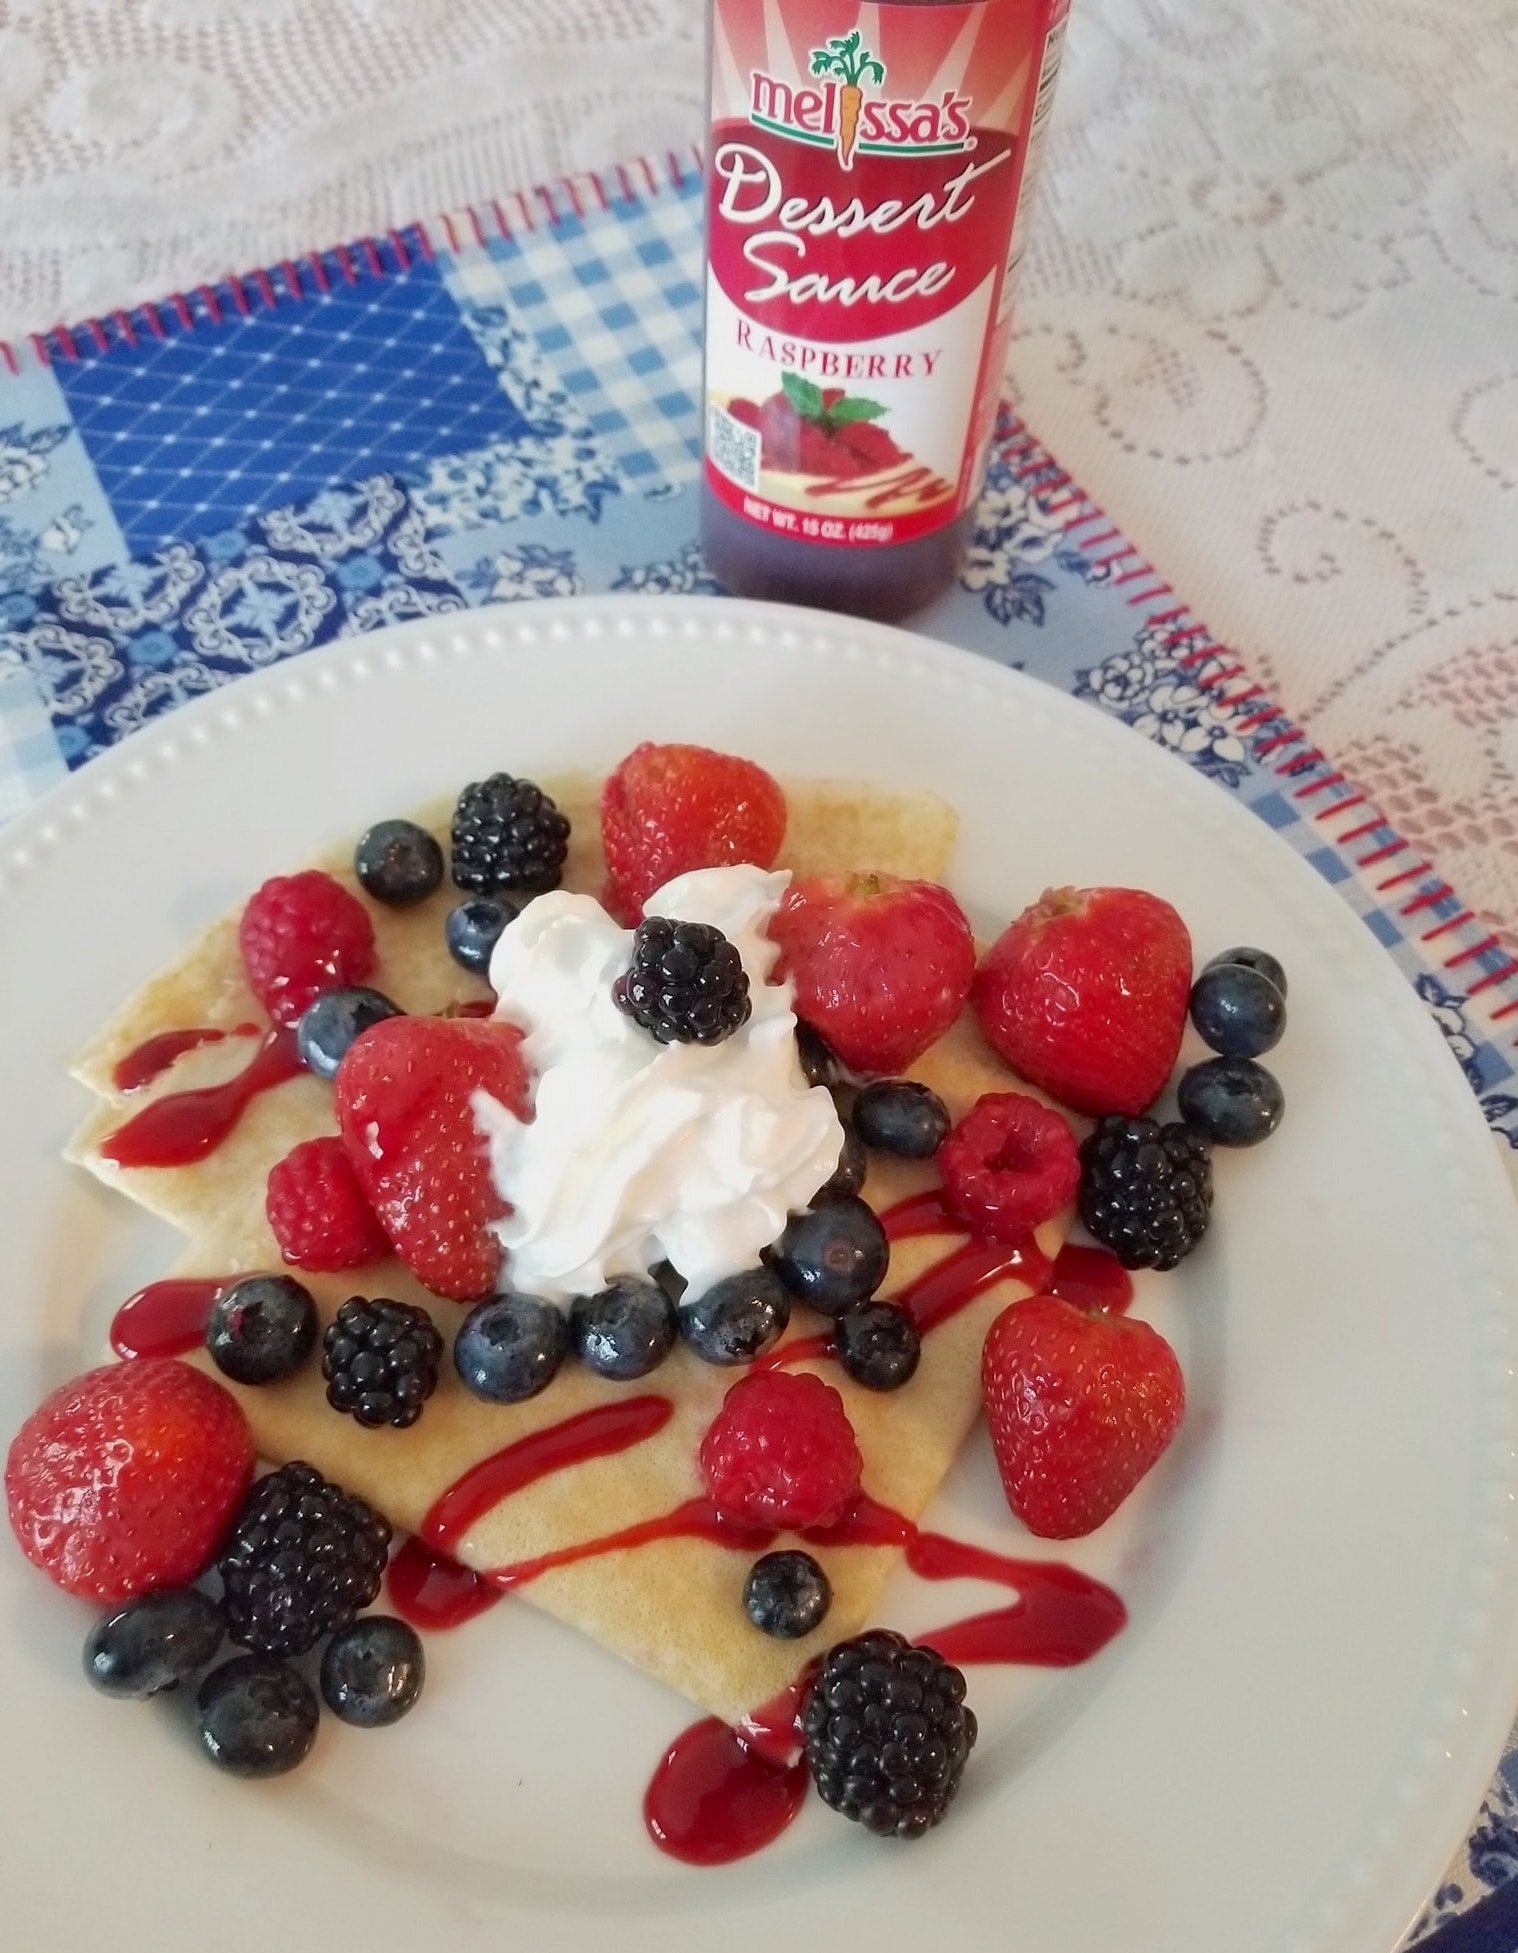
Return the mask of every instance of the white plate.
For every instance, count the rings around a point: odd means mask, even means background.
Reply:
[[[688,1705],[517,1602],[433,1642],[422,1709],[384,1735],[328,1727],[307,1768],[274,1787],[223,1780],[193,1753],[180,1706],[108,1704],[80,1680],[79,1647],[90,1617],[0,1544],[0,1829],[7,1947],[148,1949],[581,1947],[902,1948],[951,1943],[1062,1953],[1388,1953],[1449,1860],[1485,1787],[1518,1695],[1514,1330],[1515,1213],[1470,1094],[1404,979],[1352,912],[1264,827],[1198,776],[1084,706],[984,661],[879,627],[735,602],[603,599],[475,613],[337,645],[198,702],[97,762],[0,837],[0,1186],[3,1190],[0,1431],[9,1434],[46,1389],[98,1357],[112,1306],[171,1257],[169,1236],[57,1160],[81,1098],[61,1070],[67,1051],[199,924],[320,844],[492,769],[609,765],[641,737],[701,739],[795,773],[850,773],[940,790],[965,820],[953,879],[980,927],[993,928],[1050,882],[1143,884],[1180,906],[1201,954],[1253,940],[1281,955],[1291,976],[1291,1027],[1276,1057],[1290,1108],[1280,1136],[1254,1154],[1220,1158],[1214,1234],[1179,1274],[1146,1283],[1138,1306],[1178,1342],[1192,1394],[1181,1441],[1114,1522],[1064,1555],[1119,1587],[1132,1624],[1096,1662],[1058,1675],[973,1671],[984,1733],[962,1801],[942,1830],[912,1848],[877,1844],[815,1804],[773,1850],[723,1873],[691,1872],[655,1854],[640,1827],[640,1791],[663,1745],[692,1718]],[[1011,1529],[982,1437],[971,1445],[937,1509],[940,1524],[1006,1541]],[[924,1590],[904,1576],[888,1609],[907,1628],[995,1603],[990,1589]]]

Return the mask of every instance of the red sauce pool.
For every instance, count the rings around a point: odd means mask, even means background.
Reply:
[[[126,1093],[141,1089],[158,1077],[184,1052],[206,1044],[223,1041],[228,1036],[249,1037],[258,1035],[255,1025],[238,1025],[230,1032],[218,1028],[206,1027],[171,1030],[149,1038],[122,1057],[115,1066],[112,1076],[116,1090]]]
[[[128,1298],[117,1311],[110,1328],[110,1344],[117,1355],[124,1358],[166,1357],[182,1354],[202,1345],[209,1316],[217,1297],[236,1277],[172,1278],[151,1283]]]
[[[810,1773],[804,1759],[788,1764],[772,1761],[717,1718],[703,1719],[681,1733],[659,1763],[644,1795],[643,1812],[648,1832],[661,1851],[686,1863],[706,1867],[728,1863],[755,1853],[777,1839],[798,1814],[810,1786]]]
[[[183,1166],[205,1157],[223,1143],[255,1096],[297,1075],[302,1069],[293,1028],[269,1030],[248,1066],[221,1085],[166,1095],[150,1103],[109,1136],[99,1148],[103,1157],[127,1168]]]
[[[1105,1249],[1066,1242],[1056,1258],[1044,1291],[1081,1306],[1102,1309],[1115,1314],[1123,1313],[1131,1304],[1134,1292],[1131,1274]]]

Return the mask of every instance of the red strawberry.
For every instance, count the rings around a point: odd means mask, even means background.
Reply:
[[[975,948],[969,924],[952,894],[935,884],[882,874],[852,874],[815,878],[792,885],[768,929],[783,951],[777,971],[794,979],[797,1015],[819,1032],[850,1070],[889,1075],[902,1070],[954,1022],[964,1005],[974,972]]]
[[[1028,1095],[1015,1093],[985,1093],[941,1143],[936,1156],[949,1205],[981,1235],[994,1240],[1011,1240],[1053,1217],[1074,1200],[1080,1180],[1080,1162],[1074,1133],[1062,1115]]]
[[[337,1271],[367,1265],[390,1255],[390,1243],[361,1186],[344,1142],[339,1137],[322,1137],[300,1143],[269,1171],[265,1201],[267,1219],[286,1263],[313,1271]]]
[[[178,1586],[196,1578],[209,1563],[251,1479],[255,1461],[253,1441],[242,1411],[228,1390],[199,1371],[166,1357],[111,1364],[86,1373],[52,1393],[22,1426],[9,1450],[4,1481],[11,1525],[24,1553],[66,1591],[94,1600],[115,1604],[155,1588]]]
[[[1166,1450],[1182,1418],[1185,1399],[1184,1379],[1173,1350],[1151,1326],[1136,1319],[1076,1305],[1050,1294],[1012,1304],[997,1317],[987,1336],[982,1358],[982,1384],[986,1415],[1003,1484],[1012,1510],[1038,1537],[1071,1538],[1091,1532],[1111,1515]]]
[[[841,1518],[859,1490],[862,1458],[840,1394],[811,1373],[778,1371],[751,1373],[730,1388],[701,1445],[700,1464],[712,1502],[721,1516],[739,1523],[796,1528],[825,1524]]]
[[[1185,1028],[1193,955],[1186,926],[1172,905],[1144,891],[1116,888],[1049,890],[1007,928],[979,964],[972,995],[977,1018],[987,1039],[1014,1070],[1079,1112],[1139,1115],[1160,1095],[1171,1073]]]
[[[628,927],[641,918],[643,904],[656,889],[673,877],[695,869],[744,862],[767,868],[773,864],[785,835],[786,808],[782,789],[768,773],[752,762],[695,745],[643,743],[626,757],[604,785],[600,813],[608,876],[606,906]]]
[[[439,1294],[470,1302],[491,1294],[500,1271],[502,1248],[486,1227],[507,1211],[491,1178],[486,1138],[473,1113],[472,1096],[482,1090],[524,1120],[530,1116],[520,1031],[485,1019],[397,1016],[374,1024],[349,1047],[335,1078],[335,1098],[340,1130],[358,1179],[397,1253],[427,1287]]]
[[[316,869],[267,880],[249,900],[240,922],[239,941],[250,986],[277,1023],[292,1025],[316,997],[331,989],[362,984],[375,965],[375,939],[369,915],[357,898],[330,876]]]

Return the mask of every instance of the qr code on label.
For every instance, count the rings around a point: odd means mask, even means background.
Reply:
[[[735,418],[719,405],[713,402],[709,409],[708,453],[716,468],[738,485],[748,490],[758,490],[761,442],[758,431]]]

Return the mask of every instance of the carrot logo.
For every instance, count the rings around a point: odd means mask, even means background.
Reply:
[[[844,169],[851,168],[864,99],[862,83],[872,79],[878,84],[884,84],[886,71],[882,63],[863,47],[861,34],[856,28],[846,36],[831,38],[826,47],[812,51],[810,72],[814,76],[832,76],[841,82],[836,140],[839,162]]]

